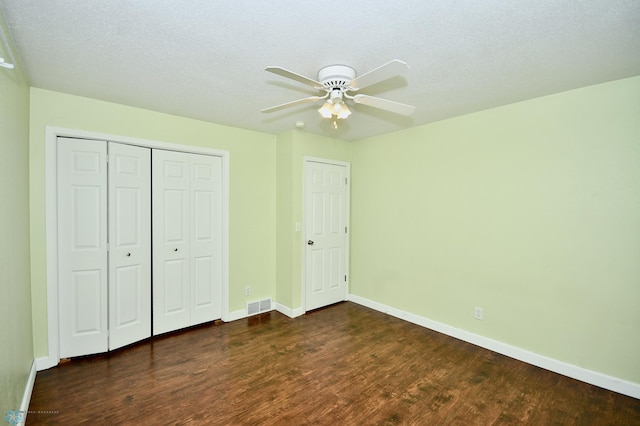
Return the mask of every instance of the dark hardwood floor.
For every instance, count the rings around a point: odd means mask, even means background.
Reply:
[[[26,424],[142,424],[146,425],[191,424],[240,425],[505,425],[509,424],[556,425],[640,425],[640,401],[537,368],[349,302],[314,311],[294,320],[275,312],[221,325],[211,324],[156,338],[107,354],[77,359],[37,374]]]

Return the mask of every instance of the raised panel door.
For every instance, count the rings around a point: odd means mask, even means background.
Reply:
[[[348,199],[346,166],[312,161],[305,161],[305,236],[307,241],[305,256],[305,309],[310,310],[345,300],[347,293],[346,270],[347,252],[347,207]]]
[[[190,206],[190,155],[186,153],[158,150],[152,150],[152,184],[153,256],[153,334],[158,334],[189,326],[191,306],[190,299],[191,262],[190,245],[190,220],[189,216]]]
[[[151,165],[150,149],[109,142],[108,146],[109,156],[109,266],[109,350],[115,349],[149,337],[151,333]]]
[[[191,303],[192,308],[191,325],[221,318],[222,252],[222,206],[221,157],[191,154],[191,180],[190,184],[191,198],[191,251],[192,257],[191,270],[192,282]]]
[[[104,352],[108,350],[107,251],[107,146],[105,141],[58,138],[57,145],[58,167],[57,185],[58,201],[58,270],[59,338],[61,358]]]

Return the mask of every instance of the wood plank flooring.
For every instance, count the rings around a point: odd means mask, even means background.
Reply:
[[[346,301],[292,320],[276,312],[220,325],[211,324],[156,338],[107,354],[80,358],[37,374],[27,420],[27,425],[48,424],[135,424],[154,425],[185,424],[238,425],[441,425],[640,425],[640,401],[537,368]]]

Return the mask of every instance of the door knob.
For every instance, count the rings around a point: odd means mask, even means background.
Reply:
[[[131,253],[126,253],[126,256],[129,257],[131,256]]]
[[[313,245],[314,243],[314,241],[310,240],[308,240],[307,244],[309,245]]]
[[[178,248],[176,248],[175,247],[174,252],[177,252],[178,250]]]

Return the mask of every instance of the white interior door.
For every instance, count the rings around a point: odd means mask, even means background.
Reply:
[[[160,150],[152,150],[152,163],[153,245],[153,334],[158,334],[190,326],[190,235],[189,212],[190,196],[189,192],[190,182],[190,154]]]
[[[62,358],[108,351],[107,272],[107,146],[105,141],[58,138],[57,150],[58,162],[57,190],[58,194],[58,262],[60,354]]]
[[[108,146],[109,160],[108,166],[109,222],[109,349],[112,350],[144,339],[151,336],[151,149],[109,142]]]
[[[305,307],[307,311],[345,300],[347,292],[348,201],[348,165],[330,164],[316,161],[306,160],[304,165],[305,191],[304,221],[306,242],[305,261]]]
[[[221,318],[222,252],[222,163],[221,157],[191,154],[190,159],[191,178],[190,187],[190,193],[191,207],[190,211],[191,225],[191,277],[192,281],[191,292],[191,325],[197,324]]]

